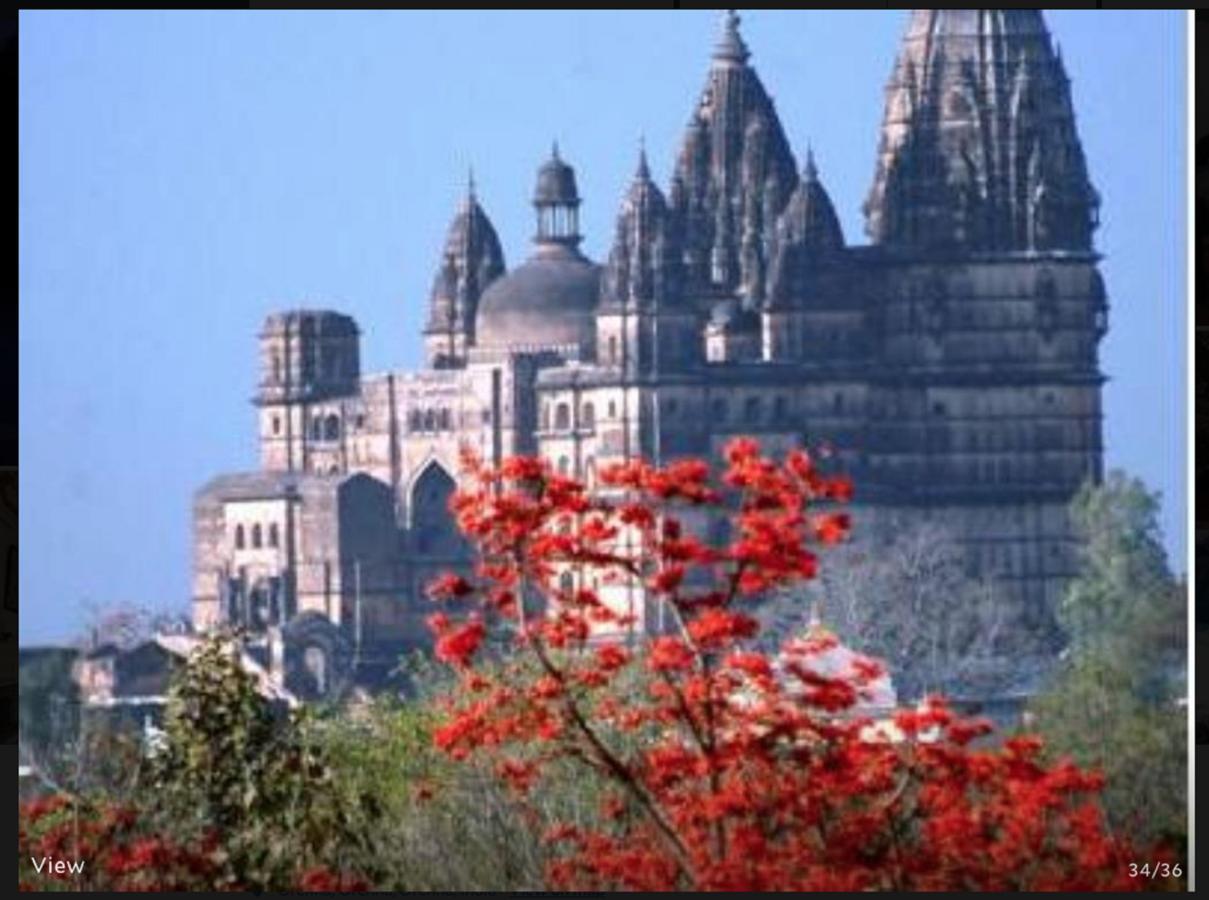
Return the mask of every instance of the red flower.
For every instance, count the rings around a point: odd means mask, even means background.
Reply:
[[[597,663],[604,672],[612,672],[624,666],[629,660],[629,655],[624,648],[615,644],[608,644],[597,648],[596,655]]]
[[[466,623],[443,635],[436,641],[435,652],[436,658],[456,666],[465,666],[480,645],[486,629],[480,621],[475,620]]]
[[[474,588],[464,577],[451,573],[446,573],[431,581],[427,587],[427,595],[434,600],[440,600],[463,597],[473,593]]]
[[[654,670],[683,670],[689,668],[694,660],[692,653],[681,639],[670,637],[657,637],[650,641],[647,657],[648,666]]]

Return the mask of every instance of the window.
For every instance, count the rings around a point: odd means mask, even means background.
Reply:
[[[278,353],[274,352],[272,356],[272,380],[278,383],[281,379],[281,358]]]
[[[564,475],[569,474],[569,459],[565,456],[561,456],[558,461],[557,468],[559,474]]]
[[[241,524],[236,526],[235,531],[235,537],[234,537],[236,549],[244,549],[245,545],[245,534],[243,525]]]
[[[783,395],[777,395],[774,399],[774,416],[777,421],[784,421],[787,417],[787,398]]]
[[[715,422],[725,422],[727,415],[727,403],[725,398],[714,398],[711,404],[711,414]]]
[[[365,424],[365,416],[362,414],[358,414],[356,417],[356,428],[360,429],[364,428]]]
[[[837,392],[833,398],[833,410],[834,414],[842,414],[844,410],[844,398],[843,394]]]
[[[678,409],[678,401],[673,398],[667,400],[666,410],[667,418],[673,418],[676,416]]]
[[[760,399],[757,397],[748,397],[745,403],[744,412],[745,421],[749,423],[755,423],[760,419],[761,409]]]
[[[617,340],[616,336],[610,336],[608,339],[608,361],[612,364],[616,364],[618,360],[617,345]]]
[[[938,401],[933,403],[932,410],[933,414],[937,416],[945,416],[947,413],[947,408],[945,403]]]
[[[570,427],[569,418],[569,406],[565,403],[561,403],[556,406],[555,421],[555,428],[559,430],[565,430]]]
[[[262,537],[261,526],[258,524],[254,524],[252,528],[251,539],[253,549],[262,547]]]
[[[610,419],[616,419],[616,405],[615,401],[610,400],[608,404],[608,415]]]
[[[583,404],[581,416],[581,426],[585,428],[594,428],[594,405],[590,401]]]
[[[279,546],[279,538],[278,527],[276,523],[271,523],[269,527],[268,536],[268,545],[275,548]]]
[[[280,417],[275,414],[272,418],[272,434],[276,436],[280,433]]]
[[[330,440],[335,440],[339,438],[340,430],[340,422],[338,417],[334,414],[329,414],[325,420],[324,435],[325,439]]]
[[[449,408],[442,408],[439,412],[439,426],[441,430],[446,431],[450,430],[451,426],[451,414]]]
[[[409,415],[408,423],[410,431],[417,432],[421,430],[422,426],[422,421],[420,412],[417,410],[412,410]]]
[[[312,422],[312,439],[317,440],[322,440],[322,430],[323,424],[320,418],[316,417]]]
[[[424,413],[423,427],[425,431],[436,431],[436,416],[434,410],[428,409]]]

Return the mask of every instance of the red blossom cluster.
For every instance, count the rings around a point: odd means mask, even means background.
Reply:
[[[217,841],[212,837],[196,847],[188,847],[162,836],[148,834],[139,827],[136,809],[118,804],[74,802],[64,795],[51,795],[24,803],[20,808],[19,859],[23,890],[63,889],[129,891],[178,891],[203,890],[216,886],[221,869],[216,860]],[[59,860],[84,863],[79,871],[57,872],[50,866],[39,872],[33,862],[43,860]]]
[[[223,869],[221,835],[210,829],[200,840],[183,841],[150,831],[142,824],[137,809],[107,801],[88,802],[54,794],[22,803],[19,814],[19,865],[21,890],[45,890],[189,892],[245,889],[238,877]],[[366,881],[320,867],[299,872],[297,888],[306,891],[368,891]],[[40,872],[35,863],[45,860],[84,864],[75,871],[56,872],[53,865],[45,865]]]
[[[1067,764],[1045,767],[1034,739],[1016,738],[991,749],[971,746],[990,726],[955,716],[939,697],[876,728],[857,704],[883,672],[878,662],[861,659],[839,677],[809,663],[830,648],[825,637],[800,641],[787,666],[749,648],[758,626],[750,607],[771,589],[816,577],[819,547],[845,539],[851,522],[836,506],[852,499],[850,480],[824,474],[806,451],[791,451],[782,462],[765,457],[754,440],[730,442],[719,478],[702,461],[682,461],[658,468],[637,460],[602,468],[596,492],[532,459],[516,457],[493,469],[467,456],[467,479],[451,503],[460,525],[481,552],[473,580],[448,575],[433,586],[434,600],[477,600],[476,612],[456,624],[441,612],[432,618],[439,654],[462,672],[461,687],[434,736],[436,745],[459,759],[483,754],[522,796],[553,760],[571,759],[597,772],[607,786],[597,826],[561,824],[549,831],[551,886],[562,889],[708,889],[753,890],[1091,889],[1140,887],[1127,873],[1132,848],[1108,833],[1095,798],[1101,779]],[[614,608],[588,584],[641,585],[652,603],[662,605],[673,627],[635,648],[615,640],[637,623],[633,612]],[[492,676],[473,665],[487,626],[495,620],[510,624],[522,653]],[[724,515],[730,534],[721,546],[688,527]],[[643,673],[639,690],[619,690],[624,673]]]

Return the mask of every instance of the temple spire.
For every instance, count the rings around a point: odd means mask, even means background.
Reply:
[[[639,160],[636,174],[636,178],[641,181],[646,181],[650,179],[650,175],[645,147],[645,140],[644,136],[640,136],[639,142],[640,146]]]
[[[887,90],[877,169],[865,207],[867,231],[874,243],[981,251],[1091,250],[1099,199],[1088,177],[1057,42],[1051,39],[1040,10],[916,10],[912,13]],[[1026,182],[1026,165],[1033,168]]]

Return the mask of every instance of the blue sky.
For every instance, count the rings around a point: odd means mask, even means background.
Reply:
[[[601,259],[643,135],[654,173],[665,187],[680,137],[704,80],[720,17],[712,12],[88,13],[22,12],[20,19],[20,439],[22,644],[67,639],[81,629],[87,602],[184,609],[190,592],[191,493],[212,474],[256,466],[253,407],[257,330],[269,310],[296,305],[329,306],[352,314],[363,329],[363,367],[369,371],[419,365],[421,316],[444,232],[473,165],[482,201],[500,233],[509,267],[528,254],[532,176],[555,138],[579,177],[586,252]],[[1097,240],[1112,306],[1111,330],[1104,343],[1107,463],[1136,473],[1164,494],[1163,526],[1176,568],[1186,568],[1185,18],[1182,12],[1052,11],[1047,20],[1064,53],[1090,172],[1105,201]],[[799,159],[809,140],[850,242],[864,242],[860,206],[873,174],[882,92],[907,17],[899,11],[745,13],[743,32]]]

